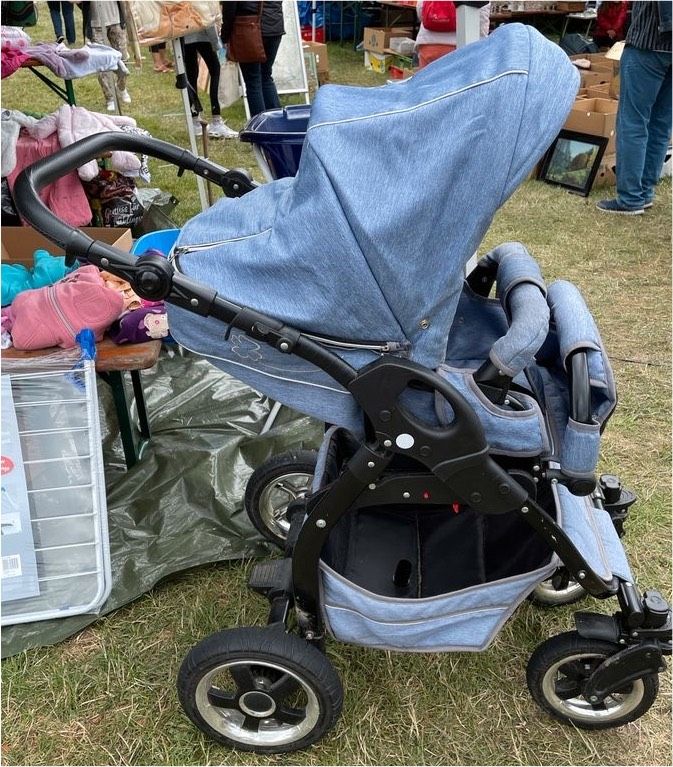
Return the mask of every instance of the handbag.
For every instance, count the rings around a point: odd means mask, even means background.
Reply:
[[[456,32],[456,11],[455,4],[446,0],[434,1],[436,0],[427,0],[423,4],[421,14],[421,21],[426,30],[438,32]]]
[[[257,15],[236,15],[229,41],[228,58],[239,63],[264,63],[266,59],[261,29],[261,16],[263,8],[263,0],[259,4],[259,9]]]

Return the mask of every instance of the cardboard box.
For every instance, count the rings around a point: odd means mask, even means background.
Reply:
[[[28,267],[33,267],[33,255],[35,250],[40,249],[46,250],[52,255],[64,255],[64,250],[46,238],[30,227],[22,226],[18,227],[1,227],[0,232],[2,261],[23,264]],[[114,246],[126,252],[130,251],[132,244],[131,230],[127,228],[84,227],[80,230],[89,235],[92,239],[101,241]]]
[[[580,12],[584,11],[586,6],[585,2],[556,2],[556,11],[562,11],[572,13]]]
[[[392,57],[388,54],[381,54],[371,51],[364,50],[364,65],[367,70],[385,74],[392,63]]]
[[[605,83],[609,83],[612,78],[611,74],[606,71],[602,71],[580,70],[581,79],[580,86],[586,88]]]
[[[611,99],[618,100],[620,95],[620,77],[617,73],[612,79],[610,83],[609,92],[609,96]]]
[[[391,27],[385,28],[369,27],[365,27],[363,31],[363,49],[367,51],[383,54],[386,49],[390,47],[390,37],[410,37],[413,31],[408,27]]]
[[[611,98],[609,94],[610,87],[610,83],[601,83],[601,84],[590,86],[585,89],[586,97],[591,98],[596,98],[609,99]]]
[[[387,50],[383,52],[391,57],[391,62],[390,66],[394,66],[400,69],[411,68],[413,63],[413,57],[400,54],[391,49],[387,49]]]
[[[593,187],[596,188],[614,186],[616,185],[616,154],[604,154],[602,159],[594,181]]]
[[[587,53],[585,54],[575,54],[570,56],[571,61],[580,60],[584,59],[591,62],[591,66],[589,71],[608,71],[611,75],[616,74],[619,70],[619,60],[607,59],[604,53]]]
[[[615,153],[616,118],[618,106],[618,102],[608,99],[593,98],[579,100],[575,102],[563,128],[570,130],[595,136],[604,136],[610,139],[605,150],[606,154]]]
[[[303,50],[308,50],[315,55],[317,71],[320,76],[329,74],[329,63],[327,46],[325,43],[311,42],[303,42]]]

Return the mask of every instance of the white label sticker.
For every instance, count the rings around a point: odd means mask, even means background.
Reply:
[[[20,555],[9,555],[11,556],[2,557],[0,561],[1,565],[1,577],[4,578],[18,577],[22,575],[21,560]]]

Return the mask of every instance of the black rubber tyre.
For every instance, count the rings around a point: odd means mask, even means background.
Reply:
[[[276,628],[245,627],[227,630],[211,635],[193,647],[182,663],[177,680],[178,697],[188,718],[209,737],[232,748],[259,753],[281,753],[303,749],[319,740],[337,722],[343,702],[343,690],[339,677],[327,657],[300,637]]]
[[[603,704],[593,705],[580,693],[583,683],[602,661],[620,650],[620,646],[609,642],[584,638],[574,631],[554,636],[538,646],[531,656],[527,668],[527,683],[532,696],[538,705],[553,717],[582,729],[597,730],[618,727],[638,719],[651,707],[658,693],[658,675],[649,675],[629,684],[607,697]]]
[[[271,458],[256,469],[251,476],[246,487],[244,503],[246,511],[253,525],[268,540],[277,545],[283,547],[289,531],[289,521],[287,517],[287,507],[292,500],[302,497],[310,490],[317,462],[317,452],[308,450],[297,450]]]
[[[545,607],[554,607],[572,604],[581,600],[586,597],[587,593],[583,587],[575,581],[571,580],[566,588],[560,589],[555,589],[552,582],[553,575],[545,581],[537,586],[529,596],[530,601],[537,605]]]

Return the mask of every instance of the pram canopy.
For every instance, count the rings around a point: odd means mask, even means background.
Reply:
[[[213,286],[220,294],[278,318],[302,330],[347,341],[368,342],[407,349],[411,359],[434,370],[445,358],[448,334],[460,294],[464,265],[476,250],[496,211],[529,173],[561,128],[578,88],[578,74],[563,51],[530,27],[512,23],[495,31],[490,37],[442,58],[407,81],[373,88],[326,85],[316,95],[297,177],[267,184],[238,199],[224,199],[186,224],[178,241],[177,264],[184,274]],[[185,324],[195,320],[182,314],[170,320],[179,340]]]

